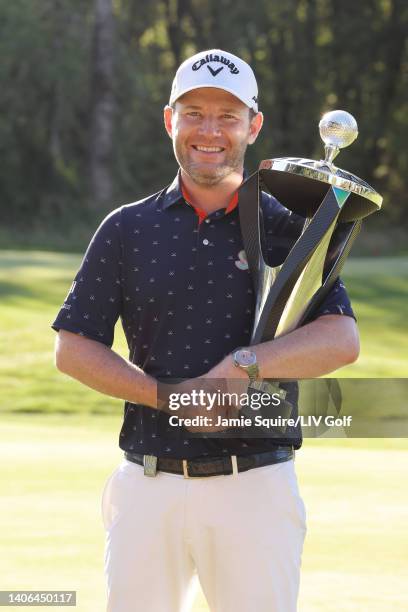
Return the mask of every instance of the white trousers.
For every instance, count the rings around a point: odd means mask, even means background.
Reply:
[[[254,469],[234,475],[186,479],[182,476],[159,472],[156,477],[145,477],[142,466],[124,460],[106,482],[102,499],[102,514],[106,532],[105,571],[107,582],[108,612],[188,612],[192,602],[192,587],[196,573],[212,612],[295,612],[298,593],[302,550],[306,529],[305,507],[299,493],[293,460]]]

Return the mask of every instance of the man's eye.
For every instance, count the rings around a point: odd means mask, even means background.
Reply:
[[[200,115],[201,114],[197,111],[191,111],[187,113],[189,115],[187,116],[195,117],[199,117]]]
[[[222,116],[226,119],[235,119],[235,116],[234,116],[230,114],[225,114]]]

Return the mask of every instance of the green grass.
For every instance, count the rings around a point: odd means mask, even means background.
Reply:
[[[362,350],[358,362],[350,367],[342,369],[342,373],[350,377],[408,377],[408,325],[406,316],[408,299],[408,257],[378,258],[368,258],[350,259],[346,264],[343,276],[358,320],[361,337]]]
[[[104,609],[103,532],[100,516],[100,497],[104,483],[122,456],[117,446],[122,413],[122,403],[91,391],[57,372],[53,364],[54,333],[49,327],[66,295],[80,261],[78,256],[53,253],[2,251],[0,255],[0,385],[1,391],[0,502],[0,589],[65,589],[78,591],[78,612],[92,612]],[[407,480],[408,444],[405,439],[307,439],[296,460],[301,488],[308,512],[308,533],[304,552],[300,604],[301,612],[337,612],[341,610],[401,611],[408,609],[408,598],[406,594],[408,494],[403,484]],[[362,352],[358,363],[340,370],[339,377],[403,377],[407,375],[408,337],[404,318],[408,294],[408,258],[349,260],[344,275],[358,319],[362,342]],[[114,349],[127,355],[123,334],[118,326]],[[200,612],[207,610],[203,597],[199,594],[194,610]]]
[[[104,534],[101,520],[100,503],[104,483],[122,458],[116,442],[120,426],[120,416],[112,417],[97,415],[7,415],[1,417],[0,476],[1,501],[0,506],[0,590],[21,589],[77,590],[77,612],[98,612],[104,610],[105,586],[103,571]],[[406,588],[408,537],[408,492],[402,483],[406,482],[408,469],[408,442],[404,440],[322,440],[307,440],[295,460],[302,495],[306,503],[308,531],[304,550],[299,611],[305,612],[330,612],[349,611],[402,612],[408,608],[408,594]],[[203,596],[199,592],[193,612],[208,611]],[[57,612],[57,606],[48,610]]]
[[[89,390],[58,372],[53,365],[53,351],[55,334],[50,326],[69,289],[81,258],[77,256],[57,253],[0,251],[0,387],[2,391],[0,409],[4,411],[35,412],[84,412],[110,414],[120,414],[122,403]],[[406,305],[408,301],[408,258],[349,259],[343,275],[359,322],[362,350],[358,362],[337,372],[338,377],[406,377],[408,373],[408,326],[406,320]],[[117,324],[114,349],[127,357],[127,351],[122,330]]]
[[[93,392],[70,380],[55,369],[53,356],[55,333],[50,326],[71,285],[74,273],[80,262],[80,256],[52,253],[3,251],[0,256],[0,318],[1,322],[0,335],[0,384],[3,391],[1,409],[9,411],[47,412],[58,412],[87,411],[94,413],[118,413],[121,409],[121,403]],[[122,354],[126,354],[123,334],[118,334],[120,340],[115,346]]]

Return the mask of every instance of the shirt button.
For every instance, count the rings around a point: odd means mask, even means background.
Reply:
[[[204,239],[203,242],[204,245],[208,245],[209,244],[209,240],[208,239]]]

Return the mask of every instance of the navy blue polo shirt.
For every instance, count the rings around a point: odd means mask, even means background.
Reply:
[[[183,197],[178,175],[169,187],[145,199],[116,209],[104,219],[92,239],[67,297],[52,326],[55,330],[62,329],[85,336],[112,347],[115,324],[120,316],[129,349],[129,360],[155,378],[191,378],[203,375],[235,349],[249,344],[255,305],[253,286],[245,259],[237,207],[226,214],[226,209],[216,210],[203,220]],[[193,438],[180,427],[169,427],[167,414],[145,406],[126,402],[119,445],[125,451],[189,459],[202,456],[239,455],[267,451],[283,441],[272,439],[243,439]],[[263,247],[271,266],[281,263],[299,235],[299,226],[304,220],[291,213],[265,192],[262,196],[262,211],[264,223]],[[354,316],[344,285],[338,280],[315,315],[338,314]],[[302,444],[300,437],[291,443],[297,448]]]

